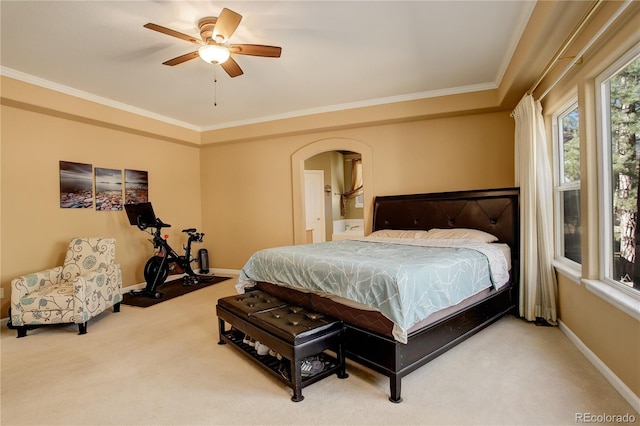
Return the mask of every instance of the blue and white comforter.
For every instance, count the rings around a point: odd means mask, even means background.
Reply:
[[[407,331],[413,325],[435,312],[453,305],[491,286],[499,288],[509,280],[508,264],[501,250],[493,245],[470,240],[455,240],[375,238],[368,237],[360,240],[349,240],[272,248],[258,251],[251,257],[242,270],[236,286],[239,292],[259,281],[282,284],[309,291],[329,293],[375,308],[394,323],[394,338],[403,343],[407,343]]]

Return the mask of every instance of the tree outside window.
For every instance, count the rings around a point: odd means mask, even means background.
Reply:
[[[555,117],[556,135],[555,135],[557,159],[556,200],[558,207],[556,211],[556,228],[559,235],[556,244],[556,256],[581,265],[581,229],[580,206],[580,150],[579,127],[579,113],[576,101]]]
[[[608,96],[607,106],[608,134],[611,159],[612,227],[612,279],[636,289],[640,289],[640,228],[638,224],[638,213],[640,209],[639,185],[640,177],[640,57],[638,57],[612,77],[605,83]]]

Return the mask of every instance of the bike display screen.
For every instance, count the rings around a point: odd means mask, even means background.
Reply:
[[[138,227],[140,223],[148,226],[155,224],[156,218],[151,202],[143,202],[145,203],[129,204],[125,204],[125,208],[130,224]]]

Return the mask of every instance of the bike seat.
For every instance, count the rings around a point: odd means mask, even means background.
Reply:
[[[197,229],[195,228],[186,228],[188,229],[183,229],[182,232],[187,233],[191,233],[196,232]]]

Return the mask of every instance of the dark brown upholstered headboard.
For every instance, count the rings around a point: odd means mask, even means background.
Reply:
[[[433,228],[469,228],[478,229],[493,234],[502,242],[510,245],[514,267],[518,264],[519,256],[519,188],[505,188],[501,189],[477,190],[437,193],[388,196],[375,197],[372,231],[384,229],[409,230],[427,230]]]

